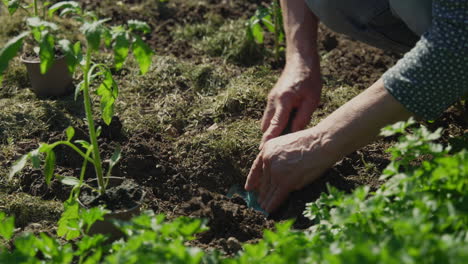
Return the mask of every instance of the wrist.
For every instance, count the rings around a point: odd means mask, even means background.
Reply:
[[[317,52],[312,51],[302,52],[297,51],[293,52],[288,52],[286,55],[286,67],[290,67],[308,69],[319,69],[320,65],[318,56]]]

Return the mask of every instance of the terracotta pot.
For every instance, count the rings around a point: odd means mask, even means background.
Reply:
[[[88,233],[90,235],[100,234],[104,234],[109,236],[109,241],[114,241],[120,238],[125,234],[112,224],[111,220],[116,220],[129,221],[133,217],[139,215],[141,211],[141,205],[145,195],[145,192],[143,191],[140,201],[138,201],[136,206],[132,208],[121,210],[113,211],[108,214],[104,216],[104,221],[96,221],[91,227]],[[119,186],[126,178],[119,177],[109,177],[109,182],[108,187]],[[90,183],[88,184],[97,186],[97,181],[98,180],[94,179],[88,182]],[[78,203],[84,208],[88,208],[81,201],[79,198]]]
[[[73,81],[72,77],[68,69],[66,62],[65,57],[59,58],[55,61],[53,65],[45,75],[41,74],[40,69],[40,64],[39,60],[27,60],[22,55],[21,60],[26,66],[29,78],[30,79],[33,92],[38,96],[42,97],[55,96],[64,96],[70,94],[74,89],[72,81]]]

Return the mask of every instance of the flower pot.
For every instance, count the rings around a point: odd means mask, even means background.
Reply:
[[[93,224],[89,230],[88,235],[103,234],[109,236],[110,241],[114,241],[120,238],[124,235],[116,226],[114,226],[111,220],[115,220],[128,221],[133,217],[140,214],[141,205],[145,195],[145,192],[139,188],[141,194],[138,201],[134,201],[135,205],[129,208],[115,210],[111,210],[109,214],[105,215],[103,221],[97,221]],[[125,178],[117,177],[109,177],[108,191],[112,187],[120,186],[124,182]],[[82,195],[79,196],[78,203],[84,208],[90,207],[82,202]],[[92,186],[97,186],[97,181],[98,180],[94,179],[87,182]]]
[[[26,58],[22,55],[21,60],[26,66],[29,78],[31,82],[31,87],[33,91],[36,95],[41,97],[58,96],[62,96],[70,94],[73,90],[73,80],[67,66],[65,57],[57,58],[54,63],[47,73],[43,75],[40,71],[40,64],[39,60],[31,60]]]

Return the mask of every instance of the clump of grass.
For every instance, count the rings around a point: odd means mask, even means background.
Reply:
[[[214,103],[215,114],[217,118],[221,118],[233,116],[251,116],[256,118],[260,118],[262,113],[261,112],[264,108],[266,104],[266,98],[269,90],[272,88],[276,81],[277,75],[268,68],[262,67],[258,67],[249,69],[243,74],[232,80],[228,85],[225,91],[218,95]]]
[[[198,126],[199,122],[205,123],[203,120],[212,118],[213,101],[214,97],[223,92],[237,70],[224,66],[220,67],[210,63],[195,65],[189,62],[185,62],[173,57],[157,57],[154,61],[154,67],[143,78],[130,73],[122,78],[121,96],[123,100],[118,103],[118,112],[122,114],[121,118],[124,122],[124,129],[129,132],[138,129],[149,129],[154,132],[161,132],[170,127],[175,128],[179,133],[183,133],[189,126]],[[146,120],[143,124],[140,120]]]
[[[43,220],[47,220],[54,221],[58,220],[63,209],[62,203],[58,201],[46,201],[34,196],[23,193],[5,194],[0,192],[0,209],[10,215],[15,215],[15,225],[19,227],[23,227],[30,223],[39,222]]]
[[[264,49],[255,43],[247,39],[245,31],[245,20],[240,19],[238,20],[227,20],[222,25],[209,21],[205,23],[184,25],[175,30],[174,35],[174,39],[185,40],[189,40],[194,49],[200,53],[215,57],[220,57],[228,62],[245,66],[257,64],[263,61],[266,54]]]
[[[175,147],[176,159],[181,168],[188,170],[187,174],[197,178],[203,178],[196,181],[210,185],[216,184],[219,179],[223,179],[223,183],[217,183],[217,192],[229,185],[242,182],[245,178],[249,169],[250,165],[258,151],[258,144],[260,140],[261,133],[258,120],[254,119],[245,118],[232,122],[216,125],[210,129],[206,129],[202,132],[195,132],[182,136],[177,142]]]

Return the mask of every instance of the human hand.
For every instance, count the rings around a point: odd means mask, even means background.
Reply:
[[[252,166],[245,185],[245,189],[249,191],[256,191],[259,195],[258,201],[260,205],[265,211],[270,212],[274,211],[287,197],[290,192],[297,190],[317,179],[327,168],[331,167],[336,160],[336,155],[326,152],[324,137],[317,134],[310,129],[272,139],[265,143],[261,151]]]
[[[287,64],[281,76],[276,84],[269,94],[268,99],[268,103],[262,119],[262,131],[264,132],[261,143],[261,149],[265,142],[280,135],[287,125],[291,113],[294,109],[296,112],[291,123],[291,132],[295,132],[304,129],[310,121],[312,114],[319,104],[322,85],[320,76],[319,67],[311,67],[303,63],[291,61]]]

